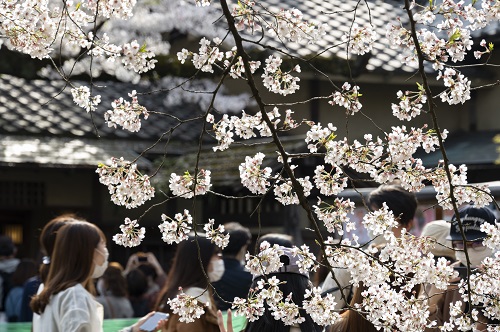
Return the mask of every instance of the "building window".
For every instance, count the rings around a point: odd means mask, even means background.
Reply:
[[[41,182],[6,181],[0,181],[0,207],[26,207],[43,206],[45,203],[45,184]]]

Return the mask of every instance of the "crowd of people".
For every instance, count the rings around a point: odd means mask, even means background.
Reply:
[[[33,331],[102,331],[103,319],[137,318],[136,323],[122,331],[141,331],[141,326],[156,310],[170,315],[157,323],[157,329],[163,332],[220,332],[323,331],[327,332],[376,331],[381,328],[369,322],[363,314],[354,309],[362,303],[364,284],[352,285],[349,271],[341,268],[319,269],[313,277],[299,268],[303,256],[293,254],[293,237],[282,234],[267,234],[257,238],[256,249],[265,241],[278,247],[281,252],[280,261],[283,266],[269,274],[253,275],[244,268],[245,254],[253,249],[253,239],[249,229],[236,222],[225,223],[225,230],[230,236],[229,244],[222,250],[208,239],[191,235],[177,246],[175,256],[167,273],[152,252],[138,252],[130,256],[125,267],[109,258],[105,236],[97,226],[74,215],[62,215],[47,223],[40,234],[40,247],[44,257],[39,267],[33,260],[16,258],[16,248],[9,237],[0,235],[0,304],[8,322],[33,322]],[[433,285],[417,285],[410,291],[429,300],[430,319],[438,321],[438,327],[449,318],[450,303],[460,298],[457,282],[472,270],[466,268],[468,260],[472,269],[479,268],[482,260],[494,253],[481,243],[486,234],[480,230],[483,223],[495,224],[496,220],[491,209],[463,206],[459,215],[463,226],[461,231],[455,216],[451,221],[437,220],[425,225],[421,236],[431,237],[436,243],[432,252],[435,258],[443,257],[463,273],[451,283],[447,291],[438,290]],[[335,298],[340,318],[335,324],[325,327],[319,325],[301,308],[302,323],[287,325],[275,318],[269,309],[258,319],[247,322],[234,331],[231,310],[233,298],[246,298],[252,289],[258,288],[259,282],[273,277],[280,279],[279,289],[284,294],[291,294],[292,303],[302,303],[304,296],[313,286],[322,287],[323,295],[332,294]],[[411,229],[417,207],[416,197],[397,185],[383,185],[371,193],[367,201],[369,209],[374,211],[386,206],[392,211],[398,222],[392,231],[396,237],[404,236]],[[204,311],[195,322],[186,322],[174,311],[172,299],[183,294],[197,299]],[[381,248],[385,245],[383,236],[373,237],[366,246],[376,246]],[[485,317],[478,317],[478,325],[490,323]],[[465,245],[468,250],[468,258],[463,254]],[[462,230],[467,240],[464,244]],[[226,312],[226,322],[221,312]],[[322,255],[317,260],[322,263]]]

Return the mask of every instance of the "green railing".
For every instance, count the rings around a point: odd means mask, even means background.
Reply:
[[[137,322],[138,318],[134,318],[130,319],[108,319],[104,320],[103,328],[105,332],[116,332],[125,327],[131,326]],[[30,332],[32,323],[0,323],[0,332]],[[243,331],[246,321],[244,317],[233,317],[233,322],[234,332]],[[226,320],[226,316],[224,313],[224,320]]]

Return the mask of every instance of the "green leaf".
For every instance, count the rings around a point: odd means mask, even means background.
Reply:
[[[453,44],[455,41],[461,37],[461,34],[459,29],[455,30],[455,31],[452,36],[450,36],[449,44]]]
[[[491,41],[488,45],[488,48],[490,52],[492,52],[494,48],[494,45]]]
[[[76,11],[80,9],[81,5],[81,2],[80,2],[78,3],[77,3],[76,7],[75,11],[76,9]]]
[[[142,53],[146,52],[146,42],[144,42],[141,47],[140,46],[139,52]]]

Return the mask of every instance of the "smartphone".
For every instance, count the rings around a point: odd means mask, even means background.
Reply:
[[[148,260],[147,256],[139,256],[138,259],[139,262],[147,262]]]
[[[140,330],[143,331],[151,332],[155,331],[159,321],[162,320],[166,319],[170,316],[168,314],[160,312],[155,312],[152,316],[147,319],[140,327]]]

